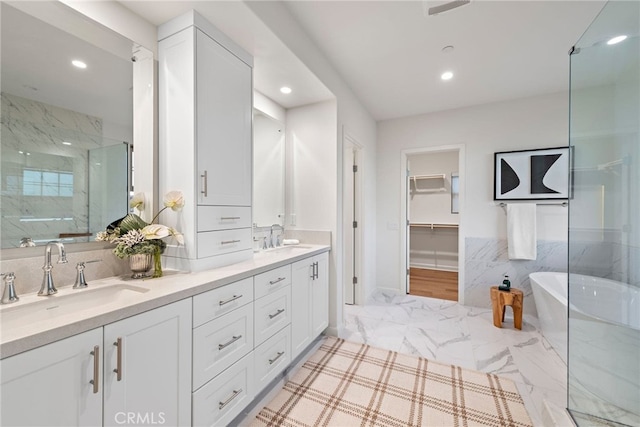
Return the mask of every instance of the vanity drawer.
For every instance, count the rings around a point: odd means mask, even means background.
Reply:
[[[192,426],[219,426],[228,425],[253,399],[255,395],[254,388],[254,353],[252,352],[235,363],[216,378],[209,382],[193,394],[192,409]]]
[[[272,380],[288,366],[291,361],[291,357],[290,324],[254,350],[255,368],[255,390],[256,394],[260,393]]]
[[[253,299],[253,279],[252,277],[197,295],[193,297],[193,328],[199,326],[213,319],[230,312],[252,301]]]
[[[254,276],[254,290],[255,298],[257,299],[275,292],[280,289],[291,284],[291,265],[287,265],[266,272],[258,275]]]
[[[197,217],[197,232],[222,230],[242,228],[252,228],[252,223],[251,208],[239,206],[198,206]]]
[[[286,286],[269,295],[255,301],[254,304],[254,333],[255,347],[265,341],[291,322],[291,286]]]
[[[236,361],[248,353],[253,349],[254,338],[253,323],[253,304],[246,305],[216,319],[208,322],[198,327],[193,330],[193,390],[197,389],[220,373]]]
[[[248,249],[252,249],[252,228],[240,229],[217,231],[201,232],[197,233],[197,247],[198,257],[201,258],[235,252]]]

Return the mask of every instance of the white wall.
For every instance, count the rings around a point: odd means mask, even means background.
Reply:
[[[364,238],[362,287],[366,296],[376,288],[376,225],[376,123],[322,53],[301,27],[285,6],[277,2],[248,2],[248,6],[320,80],[337,98],[337,126],[333,130],[337,139],[336,187],[337,203],[336,208],[331,215],[335,218],[335,228],[332,232],[333,247],[330,257],[336,271],[331,271],[330,329],[334,334],[342,325],[343,284],[342,279],[342,243],[343,237],[342,222],[342,178],[343,134],[347,134],[364,146],[362,165],[364,186],[363,191],[363,215],[362,222]],[[313,208],[321,207],[323,200],[309,200]]]
[[[337,207],[337,141],[335,130],[337,124],[336,101],[327,101],[301,107],[288,109],[286,118],[287,126],[287,144],[291,150],[291,187],[286,197],[287,205],[287,229],[333,231],[337,226],[337,219],[335,214]],[[295,226],[291,220],[291,215],[295,215]]]
[[[424,192],[416,191],[413,182],[410,194],[410,222],[458,224],[459,215],[451,213],[451,172],[458,172],[458,151],[452,151],[431,153],[408,155],[410,176],[421,175],[445,174],[444,180],[437,179],[418,183],[419,188],[427,188],[427,186],[444,185],[445,191],[432,191]]]
[[[493,172],[494,152],[559,146],[566,145],[568,140],[568,93],[547,95],[378,122],[377,179],[378,242],[377,261],[377,275],[379,287],[401,290],[399,271],[401,267],[400,252],[400,206],[402,186],[400,168],[401,150],[456,144],[465,144],[466,179],[462,187],[465,211],[460,213],[460,221],[464,223],[465,237],[479,237],[499,240],[506,238],[506,214],[493,200]],[[567,229],[567,209],[556,206],[539,206],[538,211],[538,239],[566,241]],[[466,281],[474,280],[472,274]]]

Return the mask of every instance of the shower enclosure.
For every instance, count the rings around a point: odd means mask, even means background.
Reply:
[[[570,53],[570,143],[573,155],[572,182],[569,221],[569,279],[568,410],[578,425],[640,425],[640,98],[640,1],[609,1]],[[587,299],[596,300],[589,310],[581,303]]]

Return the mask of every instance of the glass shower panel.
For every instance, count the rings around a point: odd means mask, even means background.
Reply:
[[[571,55],[570,122],[570,143],[573,149],[573,193],[570,202],[569,229],[569,338],[568,364],[568,408],[578,425],[607,425],[611,422],[627,425],[640,425],[640,181],[638,163],[640,159],[640,2],[614,1],[608,3],[578,42]]]

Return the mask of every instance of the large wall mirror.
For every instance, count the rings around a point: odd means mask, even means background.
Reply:
[[[284,124],[258,109],[254,109],[253,122],[253,156],[254,170],[253,207],[253,221],[259,227],[268,227],[275,224],[284,225],[285,203],[285,131]]]
[[[1,95],[2,105],[1,128],[1,248],[5,249],[57,240],[66,243],[92,242],[97,231],[126,214],[130,193],[133,189],[132,158],[134,143],[134,67],[137,56],[152,58],[152,53],[57,2],[56,20],[43,19],[16,4],[10,5],[3,2],[1,6]],[[91,41],[73,34],[72,18],[81,20]]]

